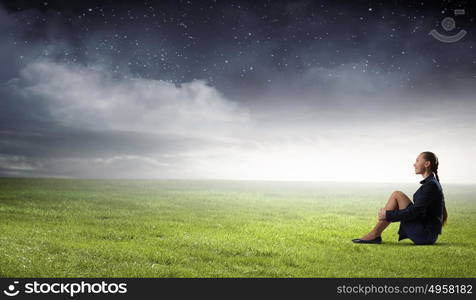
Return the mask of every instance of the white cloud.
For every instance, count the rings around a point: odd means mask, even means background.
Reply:
[[[137,78],[118,79],[113,77],[112,73],[103,68],[61,64],[45,60],[41,60],[30,64],[21,71],[20,78],[10,83],[25,97],[30,97],[44,102],[54,119],[64,124],[80,128],[137,131],[141,132],[181,134],[211,137],[211,136],[230,135],[231,131],[244,129],[250,126],[251,119],[247,110],[224,98],[218,91],[200,79],[177,86],[170,82]]]

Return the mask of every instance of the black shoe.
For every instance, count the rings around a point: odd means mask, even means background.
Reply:
[[[380,236],[376,238],[371,240],[355,239],[354,239],[351,241],[355,243],[359,243],[376,244],[380,244],[382,242],[382,238]]]

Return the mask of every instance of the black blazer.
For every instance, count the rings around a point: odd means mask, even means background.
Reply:
[[[403,221],[419,221],[423,223],[426,228],[431,228],[431,231],[436,234],[440,234],[443,220],[443,210],[445,206],[444,197],[441,185],[432,173],[419,183],[422,184],[413,196],[413,205],[412,203],[406,208],[402,210],[386,210],[386,220],[390,222]]]

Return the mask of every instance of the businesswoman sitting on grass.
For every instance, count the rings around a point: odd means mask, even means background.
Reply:
[[[382,242],[381,235],[387,226],[392,222],[401,222],[398,233],[400,240],[408,238],[416,244],[434,244],[441,232],[442,226],[446,224],[447,215],[442,188],[439,182],[438,171],[438,159],[434,153],[430,152],[422,152],[417,158],[414,164],[416,174],[420,174],[424,177],[420,184],[422,184],[413,196],[413,204],[410,200],[403,192],[397,191],[392,193],[385,207],[380,209],[378,216],[378,221],[374,228],[367,234],[361,238],[352,240],[355,243],[363,243],[378,244]]]

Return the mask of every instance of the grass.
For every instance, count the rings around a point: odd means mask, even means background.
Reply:
[[[382,207],[392,190],[401,190],[411,197],[419,185],[383,184],[360,184],[224,181],[41,179],[0,178],[0,277],[411,277],[476,277],[476,204],[476,185],[444,185],[449,221],[435,245],[415,246],[409,239],[398,242],[398,223],[391,224],[382,236],[384,243],[380,245],[353,244],[350,239],[363,236],[375,223],[378,208]]]

